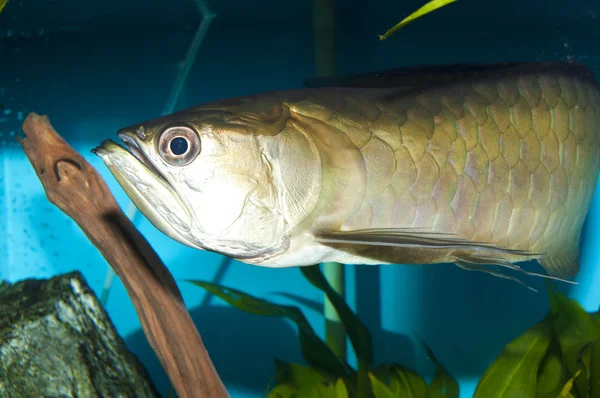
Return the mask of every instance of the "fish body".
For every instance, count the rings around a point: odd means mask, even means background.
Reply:
[[[551,277],[570,278],[579,270],[579,238],[595,187],[600,165],[600,92],[594,75],[582,65],[566,63],[529,63],[472,66],[425,67],[316,83],[315,87],[266,93],[208,103],[122,129],[118,135],[130,148],[130,152],[108,139],[95,149],[142,213],[162,232],[189,246],[221,253],[248,263],[272,267],[302,266],[328,261],[350,264],[413,264],[456,263],[462,267],[495,273],[486,267],[494,264],[518,270],[517,262],[537,259]]]

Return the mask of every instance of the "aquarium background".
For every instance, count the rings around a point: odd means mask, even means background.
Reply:
[[[100,296],[108,265],[74,222],[46,200],[42,186],[15,138],[30,111],[48,115],[56,130],[101,173],[124,210],[130,202],[107,169],[89,150],[106,138],[116,138],[116,129],[160,115],[201,18],[192,0],[62,1],[9,0],[0,17],[0,278],[13,282],[27,277],[45,278],[78,269]],[[429,376],[435,368],[415,338],[421,337],[460,384],[462,398],[472,396],[475,383],[507,343],[543,317],[549,309],[542,280],[526,279],[543,293],[536,294],[512,282],[479,273],[468,272],[451,265],[419,266],[346,266],[347,301],[372,332],[376,362],[395,361]],[[461,0],[420,19],[381,42],[377,37],[426,1],[382,1],[335,0],[337,74],[355,73],[420,64],[434,64],[551,60],[572,60],[584,63],[600,76],[600,4],[596,1],[519,0],[487,1]],[[311,1],[239,0],[207,0],[208,7],[217,15],[210,25],[175,109],[181,109],[207,101],[271,90],[301,88],[304,79],[315,75]],[[250,315],[233,308],[195,286],[182,282],[180,289],[216,367],[232,397],[262,397],[274,371],[274,358],[302,362],[294,324],[283,320]],[[220,255],[189,249],[165,237],[138,214],[134,222],[154,247],[177,280],[202,279],[220,283],[276,302],[300,306],[318,333],[323,335],[322,294],[305,280],[298,269],[267,269],[227,260]],[[170,384],[142,332],[135,310],[121,282],[116,278],[106,308],[121,335],[150,372],[157,387],[166,397]],[[582,238],[582,267],[576,287],[562,286],[589,311],[598,309],[600,301],[600,250],[596,245],[600,231],[600,197],[596,192]]]

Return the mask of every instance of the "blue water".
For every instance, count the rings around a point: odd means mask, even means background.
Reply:
[[[91,2],[42,2],[11,0],[0,16],[0,232],[0,277],[13,282],[28,277],[44,278],[79,269],[99,296],[108,265],[75,223],[46,200],[44,191],[14,136],[20,133],[21,120],[31,111],[47,115],[58,132],[100,172],[124,210],[130,201],[101,162],[88,151],[122,127],[160,115],[200,18],[189,0],[120,3],[115,0]],[[461,397],[471,397],[476,381],[507,343],[543,317],[548,309],[545,294],[536,294],[513,283],[448,266],[346,266],[348,301],[372,332],[376,362],[395,361],[429,377],[434,368],[415,338],[416,334],[428,343],[438,358],[460,382]],[[551,60],[578,60],[600,75],[600,3],[591,1],[461,1],[418,21],[381,43],[376,37],[421,5],[422,1],[386,2],[339,1],[336,17],[338,74],[353,73],[414,64]],[[211,100],[271,90],[301,87],[303,79],[314,75],[311,2],[257,2],[211,0],[207,3],[217,15],[203,42],[176,109]],[[216,367],[232,397],[262,396],[274,370],[273,358],[302,362],[295,326],[287,321],[245,314],[183,282],[180,289]],[[297,269],[267,269],[226,260],[220,255],[193,250],[168,239],[138,214],[135,221],[177,280],[192,279],[212,280],[276,302],[300,306],[317,332],[323,336],[322,293],[308,284]],[[122,284],[116,279],[106,307],[120,334],[147,367],[160,391],[166,395],[170,384],[141,331],[135,311]],[[582,238],[582,267],[577,286],[566,291],[588,310],[597,310],[600,303],[600,252],[595,245],[600,227],[600,195],[595,195]],[[527,281],[543,292],[542,281]]]

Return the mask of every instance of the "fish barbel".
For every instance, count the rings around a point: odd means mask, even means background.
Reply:
[[[448,263],[517,280],[495,270],[503,267],[533,275],[516,263],[536,259],[549,275],[535,275],[560,279],[571,278],[579,271],[579,242],[582,228],[596,184],[600,163],[600,90],[593,74],[584,65],[556,62],[419,67],[353,77],[315,80],[311,87],[215,101],[121,129],[118,134],[129,150],[107,139],[94,149],[141,212],[162,232],[187,246],[217,252],[247,263],[271,267],[303,266],[332,261],[348,264],[421,264]]]

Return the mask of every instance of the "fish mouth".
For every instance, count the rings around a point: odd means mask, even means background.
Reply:
[[[100,157],[131,200],[145,217],[158,229],[171,238],[185,245],[201,249],[188,235],[193,218],[186,203],[172,186],[153,165],[136,143],[132,139],[120,137],[129,149],[110,139],[104,140],[95,148],[90,151]]]
[[[152,162],[146,155],[134,138],[125,133],[117,133],[119,138],[125,145],[125,149],[133,155],[144,166],[153,174],[167,185],[172,188],[172,186],[167,180],[153,164]]]

